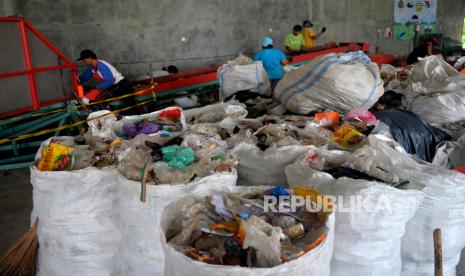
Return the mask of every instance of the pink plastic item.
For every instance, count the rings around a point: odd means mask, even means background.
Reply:
[[[346,114],[345,118],[346,120],[354,118],[359,120],[365,122],[369,123],[376,122],[376,118],[371,112],[364,108],[363,108],[360,107],[353,110]]]

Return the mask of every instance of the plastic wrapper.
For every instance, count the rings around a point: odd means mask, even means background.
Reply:
[[[123,152],[119,158],[120,160],[118,167],[118,171],[123,175],[129,179],[139,181],[141,180],[141,173],[143,169],[145,164],[147,164],[147,170],[151,170],[153,167],[152,159],[149,151],[144,150],[133,146],[133,147],[127,149]]]
[[[335,129],[333,134],[332,136],[332,140],[340,145],[345,148],[350,148],[358,145],[365,137],[365,135],[364,135],[353,128],[349,125],[345,124]]]
[[[89,133],[94,136],[104,139],[110,139],[113,137],[113,133],[112,126],[116,123],[117,119],[115,115],[110,112],[112,111],[105,110],[101,110],[92,113],[88,116],[87,120],[88,120],[87,124],[89,125]],[[96,117],[98,119],[92,119]]]

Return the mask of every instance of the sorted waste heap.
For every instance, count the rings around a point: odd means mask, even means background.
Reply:
[[[331,69],[310,85],[301,77],[315,73],[314,64],[289,69],[293,73],[281,80],[273,99],[266,82],[252,83],[249,79],[242,88],[240,80],[241,66],[260,66],[248,63],[230,64],[222,69],[223,77],[233,74],[236,81],[224,80],[222,91],[229,101],[189,110],[172,107],[148,114],[124,117],[120,120],[105,110],[89,115],[89,130],[75,137],[55,137],[44,142],[31,169],[31,178],[34,188],[34,213],[39,219],[39,275],[113,274],[118,275],[205,275],[211,273],[231,275],[284,275],[290,270],[299,275],[363,275],[374,273],[378,275],[431,275],[434,261],[432,232],[441,227],[443,234],[444,275],[454,275],[465,241],[457,229],[465,227],[464,213],[465,175],[458,172],[465,163],[464,104],[455,99],[452,113],[447,103],[465,91],[464,79],[438,57],[428,57],[409,68],[377,67],[362,53],[323,56],[320,61],[337,64],[345,75],[353,67],[360,75],[369,78],[355,99],[346,96],[354,92],[355,83],[341,88],[342,75],[334,79]],[[363,197],[362,211],[348,210],[341,212],[336,209],[313,213],[300,208],[293,212],[263,212],[265,196],[275,197],[296,195],[310,196],[323,195],[346,199]],[[434,102],[434,110],[426,111],[426,102]],[[377,208],[380,203],[389,203],[390,208]],[[330,207],[339,207],[337,199]]]

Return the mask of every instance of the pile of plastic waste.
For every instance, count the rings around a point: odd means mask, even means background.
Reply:
[[[262,186],[257,188],[244,194],[233,193],[217,194],[196,199],[188,209],[188,213],[182,215],[182,221],[177,220],[168,228],[167,235],[168,244],[187,256],[197,261],[212,264],[233,266],[256,267],[272,267],[299,258],[319,245],[326,239],[328,232],[326,225],[328,217],[331,213],[330,207],[326,209],[317,205],[317,198],[323,196],[317,191],[310,188],[299,187],[289,190],[279,187],[264,190]],[[274,211],[270,210],[266,211],[265,202],[273,201],[278,202],[286,197],[290,205],[291,196],[308,197],[311,201],[314,209],[308,209],[312,206],[302,206],[292,210],[277,212],[278,205],[273,205]]]

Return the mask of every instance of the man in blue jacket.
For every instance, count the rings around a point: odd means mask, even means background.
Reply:
[[[273,93],[276,86],[280,79],[282,79],[284,75],[284,71],[282,66],[290,63],[291,59],[286,58],[285,54],[280,50],[273,47],[273,41],[270,37],[265,37],[262,42],[262,50],[256,53],[254,57],[254,61],[262,61],[264,67],[271,82],[271,86]]]
[[[95,101],[100,100],[106,96],[115,97],[133,93],[133,90],[130,82],[108,62],[98,59],[95,53],[90,50],[83,50],[80,54],[79,60],[82,60],[87,67],[85,71],[80,75],[79,79],[80,83],[84,83],[92,79],[96,80],[99,83],[94,87],[87,87],[84,101]],[[122,99],[126,106],[131,106],[135,104],[135,98],[131,96]]]

